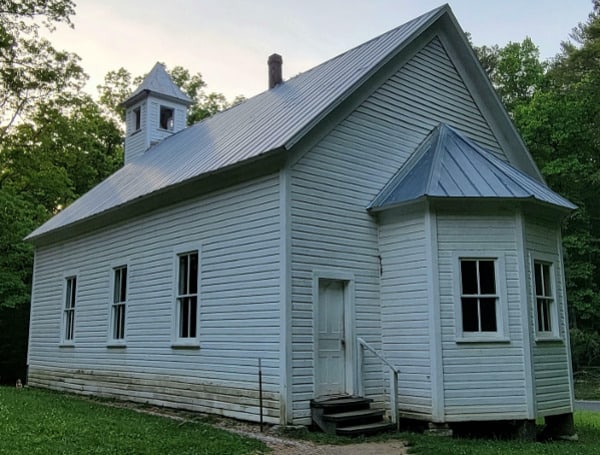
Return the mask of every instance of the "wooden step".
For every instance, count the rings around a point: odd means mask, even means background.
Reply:
[[[370,435],[383,432],[392,431],[395,429],[395,425],[388,422],[376,422],[378,423],[373,423],[351,426],[343,427],[339,427],[335,430],[337,435],[349,436]]]
[[[361,397],[338,397],[340,398],[317,399],[311,400],[311,408],[316,408],[323,409],[323,412],[327,414],[332,413],[344,412],[362,409],[369,409],[371,401],[373,400]]]
[[[383,410],[364,409],[360,410],[323,415],[323,420],[337,422],[343,422],[355,420],[372,420],[377,419],[381,420],[384,414]]]

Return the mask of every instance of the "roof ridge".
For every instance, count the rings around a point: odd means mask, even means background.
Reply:
[[[427,16],[434,16],[438,12],[444,11],[449,9],[449,5],[447,3],[440,6],[420,15],[417,17],[405,22],[404,23],[374,37],[347,50],[330,58],[307,70],[297,74],[283,82],[290,81],[305,74],[309,73],[346,55],[368,45],[370,45],[380,39],[397,31],[402,28],[404,28],[410,24],[418,22]],[[259,96],[262,92],[254,96]]]

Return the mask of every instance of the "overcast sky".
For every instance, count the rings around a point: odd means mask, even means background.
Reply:
[[[109,70],[126,67],[134,76],[148,72],[156,61],[162,61],[169,67],[181,65],[193,72],[201,72],[209,90],[223,93],[230,99],[239,94],[249,97],[266,89],[267,79],[266,58],[275,51],[283,56],[284,79],[291,77],[442,4],[434,0],[103,0],[76,0],[75,30],[61,27],[49,37],[56,47],[76,53],[82,58],[82,65],[90,76],[89,91],[95,95],[95,88]],[[475,45],[505,44],[510,41],[522,41],[527,35],[539,46],[542,58],[550,58],[560,50],[560,42],[567,39],[572,28],[585,20],[592,9],[592,0],[453,0],[450,4],[462,28],[471,34]]]

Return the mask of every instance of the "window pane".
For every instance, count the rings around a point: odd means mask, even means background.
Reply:
[[[180,335],[183,339],[189,337],[189,318],[190,318],[188,301],[190,300],[187,297],[180,300],[180,316],[181,314],[180,323]]]
[[[71,294],[72,282],[70,278],[68,278],[66,284],[65,306],[65,308],[70,308],[71,306]]]
[[[75,301],[76,295],[76,278],[74,277],[70,279],[72,280],[71,290],[71,308],[73,308],[75,307],[76,299]]]
[[[481,332],[494,332],[497,330],[496,313],[496,298],[481,298],[479,304],[480,302],[481,328]]]
[[[538,331],[543,331],[547,332],[551,331],[551,312],[550,314],[551,301],[548,299],[537,299],[537,319]]]
[[[550,269],[550,265],[546,264],[542,264],[543,278],[543,284],[544,296],[552,296],[551,284]]]
[[[128,268],[124,267],[121,270],[121,277],[120,296],[120,300],[121,302],[125,302],[127,300],[126,296],[127,292],[127,269]]]
[[[189,285],[189,294],[197,294],[198,274],[198,254],[193,252],[190,256],[190,263],[189,268],[190,266]]]
[[[480,294],[496,294],[495,280],[494,261],[490,260],[480,260],[479,263],[480,290]]]
[[[116,303],[120,301],[120,297],[121,277],[121,272],[120,274],[121,269],[114,269],[114,281],[113,298],[113,302]]]
[[[197,315],[197,297],[190,297],[190,312],[189,337],[196,337]]]
[[[179,294],[184,295],[188,293],[188,285],[187,281],[188,273],[188,255],[181,255],[179,258]]]
[[[543,295],[542,276],[541,267],[543,266],[539,263],[535,263],[534,265],[535,285],[535,294],[538,295]]]
[[[478,294],[477,280],[476,265],[476,260],[461,260],[461,274],[462,290],[462,294]]]
[[[463,331],[468,332],[474,332],[479,331],[478,313],[478,309],[477,298],[462,298],[462,315]]]

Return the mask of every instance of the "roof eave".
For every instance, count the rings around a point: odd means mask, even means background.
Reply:
[[[183,104],[188,107],[194,102],[190,99],[185,99],[177,97],[171,96],[158,92],[153,91],[148,89],[144,89],[136,93],[118,105],[121,107],[127,108],[139,102],[150,94],[158,98],[162,99],[176,103]]]
[[[103,220],[117,218],[123,221],[164,206],[164,204],[155,206],[151,204],[151,208],[144,210],[139,207],[145,202],[167,198],[171,195],[191,194],[187,191],[180,191],[181,187],[200,184],[212,178],[217,179],[221,185],[226,180],[221,177],[230,173],[241,172],[242,178],[253,178],[255,174],[246,170],[255,164],[258,172],[270,172],[272,167],[280,167],[282,163],[287,157],[286,150],[282,148],[276,148],[262,154],[237,163],[202,174],[190,179],[160,189],[128,201],[82,219],[36,234],[37,229],[23,239],[35,245],[51,243],[56,239],[61,240],[62,234],[70,230],[78,233],[84,233],[97,228],[94,223]],[[183,199],[178,197],[174,203],[182,202],[201,195],[201,194],[192,194]],[[264,162],[269,163],[273,162],[273,166],[264,166]],[[123,217],[115,216],[121,213],[125,213]],[[93,226],[90,230],[85,226]],[[230,182],[225,185],[230,186]]]
[[[459,202],[469,201],[470,202],[501,202],[519,203],[528,202],[557,211],[562,212],[565,216],[578,208],[574,205],[568,206],[556,204],[538,199],[533,196],[515,197],[492,197],[470,196],[463,196],[459,197],[432,195],[423,195],[413,199],[375,207],[370,206],[366,208],[369,213],[376,213],[403,207],[419,203],[425,200],[432,201]]]

